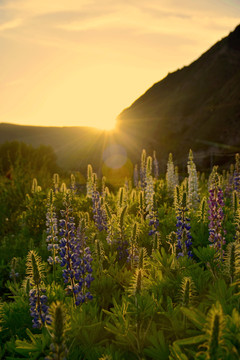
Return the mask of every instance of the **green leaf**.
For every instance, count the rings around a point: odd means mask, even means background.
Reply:
[[[171,356],[170,354],[169,360],[188,360],[187,356],[183,353],[182,352],[180,348],[177,344],[173,344],[173,346],[170,346],[171,352]]]
[[[202,330],[203,327],[206,321],[206,318],[204,314],[202,313],[197,309],[181,307],[181,310],[186,317],[195,324],[195,325],[198,329]]]
[[[189,338],[177,340],[173,343],[178,345],[180,345],[178,346],[193,345],[198,344],[207,340],[207,335],[205,334],[201,334],[203,335],[194,336]]]

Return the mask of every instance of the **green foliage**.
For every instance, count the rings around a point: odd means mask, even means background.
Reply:
[[[15,297],[14,302],[5,302],[1,304],[0,323],[1,327],[0,338],[0,344],[4,344],[11,339],[12,336],[16,336],[23,340],[26,336],[26,329],[32,327],[32,320],[30,316],[30,312],[29,308],[28,299],[21,297]]]
[[[10,154],[13,179],[0,177],[0,220],[3,226],[0,233],[0,297],[0,359],[64,359],[115,360],[126,359],[133,360],[168,359],[175,360],[240,359],[240,317],[239,313],[240,289],[239,214],[238,195],[227,188],[227,175],[221,174],[216,179],[216,167],[210,177],[210,183],[217,180],[225,188],[224,227],[227,231],[223,262],[216,261],[216,249],[209,245],[209,232],[207,179],[200,174],[198,178],[200,202],[189,211],[192,240],[193,258],[176,256],[178,244],[176,228],[176,209],[188,204],[189,188],[185,178],[175,189],[175,198],[168,192],[166,180],[154,180],[154,206],[159,224],[154,235],[149,235],[152,225],[146,215],[145,186],[133,188],[129,179],[123,187],[112,193],[106,186],[108,179],[98,180],[90,165],[88,169],[87,192],[78,187],[79,175],[75,173],[61,179],[57,172],[52,176],[47,172],[47,179],[42,181],[41,174],[29,166],[30,176],[21,157],[17,160]],[[80,225],[76,246],[81,243],[78,256],[82,256],[82,244],[90,249],[93,281],[90,288],[93,299],[76,307],[66,293],[61,264],[56,264],[54,273],[47,261],[49,254],[47,247],[46,215],[47,205],[51,208],[50,215],[54,214],[59,221],[63,217],[61,211],[66,203],[71,209],[76,228]],[[50,307],[51,325],[45,323],[41,329],[33,330],[28,298],[31,288],[43,289]],[[99,231],[94,223],[91,192],[94,188],[101,193],[101,205],[108,230]],[[152,159],[143,151],[141,168],[150,175],[152,168]],[[126,254],[120,260],[119,253],[123,248]],[[58,245],[59,227],[54,234]]]
[[[30,360],[45,359],[50,345],[50,337],[48,331],[45,329],[43,329],[42,334],[34,334],[28,329],[26,329],[26,332],[29,338],[29,340],[16,340],[15,345],[15,352],[21,355],[22,357]]]

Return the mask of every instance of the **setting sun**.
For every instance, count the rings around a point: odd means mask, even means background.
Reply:
[[[99,120],[99,122],[92,126],[95,127],[101,130],[111,131],[115,129],[116,124],[116,120],[112,119],[104,118],[101,120]]]

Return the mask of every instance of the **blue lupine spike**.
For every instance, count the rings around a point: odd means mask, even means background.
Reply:
[[[186,205],[186,193],[184,193],[181,205],[177,210],[177,221],[176,225],[177,229],[176,233],[177,235],[177,247],[179,250],[177,254],[177,257],[184,256],[192,257],[192,251],[190,250],[192,243],[192,237],[190,233],[190,231],[191,227],[189,223],[190,219],[187,215],[188,215],[188,209]]]
[[[66,290],[68,294],[73,294],[75,305],[79,305],[86,300],[91,298],[87,298],[84,296],[86,289],[90,287],[90,284],[93,278],[90,274],[92,270],[90,263],[92,261],[90,248],[86,246],[86,242],[85,229],[80,222],[78,229],[76,229],[70,206],[70,201],[68,197],[65,201],[66,209],[64,213],[65,217],[64,221],[60,221],[61,225],[65,225],[62,232],[65,237],[61,239],[59,245],[61,249],[59,253],[62,259],[61,262],[61,266],[66,267],[63,271],[64,284],[67,284]]]

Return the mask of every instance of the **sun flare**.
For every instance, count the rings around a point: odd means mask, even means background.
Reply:
[[[116,119],[104,118],[100,120],[92,125],[94,127],[101,130],[111,131],[115,129],[116,125]]]

